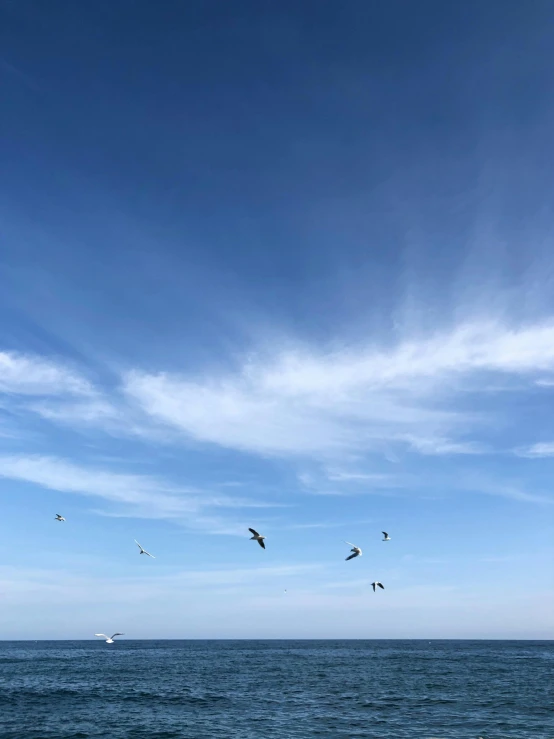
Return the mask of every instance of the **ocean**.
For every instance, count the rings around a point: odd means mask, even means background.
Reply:
[[[386,739],[554,739],[554,641],[505,641],[138,641],[122,638],[111,646],[101,641],[0,642],[0,739],[79,739],[103,737],[109,739],[304,739],[310,737]]]

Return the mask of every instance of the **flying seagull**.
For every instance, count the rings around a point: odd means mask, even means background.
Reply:
[[[55,519],[55,520],[60,521],[65,521],[65,518],[59,514],[56,514]]]
[[[251,538],[251,540],[256,540],[259,544],[261,547],[265,549],[265,546],[264,541],[265,537],[261,535],[253,529],[249,527],[249,531],[254,535]]]
[[[352,547],[351,551],[352,553],[347,557],[345,561],[347,561],[362,555],[362,549],[349,542],[345,541],[348,545]]]
[[[110,638],[106,635],[101,633],[97,634],[94,635],[97,637],[101,637],[105,638],[107,644],[108,643],[109,644],[114,643],[114,637],[119,636],[124,634],[117,632],[118,633],[114,633]]]
[[[376,581],[371,584],[373,588],[374,593],[375,592],[377,586],[381,588],[382,589],[384,589],[384,585],[381,583],[377,581]]]
[[[156,556],[152,555],[144,549],[142,547],[137,541],[138,540],[134,540],[140,550],[140,554],[145,554],[150,557],[153,558]]]
[[[382,531],[384,532],[382,532],[384,536],[383,541],[390,541],[391,539],[388,534],[389,533]]]

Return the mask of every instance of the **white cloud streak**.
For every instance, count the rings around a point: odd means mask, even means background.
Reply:
[[[178,487],[151,476],[128,474],[84,467],[56,457],[11,455],[0,457],[0,477],[34,484],[44,488],[58,491],[102,498],[113,503],[124,505],[123,509],[108,511],[106,515],[185,519],[192,528],[208,529],[216,533],[238,533],[238,524],[232,525],[217,518],[205,516],[202,511],[212,508],[227,508],[231,509],[272,507],[270,503],[207,493],[197,488]]]
[[[338,482],[371,484],[374,483],[378,485],[396,484],[396,479],[387,474],[374,473],[354,472],[339,470],[327,470],[325,474],[326,479],[333,482]],[[304,484],[309,484],[311,479],[309,476],[303,475],[302,480]]]
[[[542,442],[531,445],[532,446],[518,448],[515,452],[518,456],[532,458],[539,458],[554,457],[554,442]]]
[[[401,445],[424,454],[477,454],[486,451],[484,447],[467,437],[468,432],[487,420],[483,415],[452,409],[459,390],[467,390],[485,373],[527,375],[554,369],[554,323],[549,323],[511,330],[501,324],[468,324],[429,339],[406,341],[387,351],[372,348],[352,349],[326,354],[304,350],[284,351],[270,358],[246,361],[239,371],[209,378],[200,378],[164,373],[150,374],[133,370],[124,377],[124,391],[129,400],[154,420],[196,440],[264,455],[329,457],[371,450],[385,453],[382,443]]]
[[[135,369],[123,375],[122,394],[106,398],[78,373],[59,363],[27,355],[0,352],[0,391],[11,394],[53,396],[30,404],[26,407],[47,420],[77,426],[97,427],[116,435],[132,435],[164,441],[193,440],[265,456],[302,457],[331,460],[371,452],[390,458],[404,450],[426,455],[463,455],[487,453],[487,447],[468,435],[485,427],[489,419],[484,413],[468,412],[467,391],[486,383],[484,373],[501,373],[505,376],[542,374],[534,381],[544,383],[544,373],[554,369],[554,324],[546,323],[513,330],[495,322],[466,324],[430,338],[407,340],[386,350],[371,346],[350,348],[325,354],[302,348],[284,350],[270,356],[247,359],[239,370],[202,378],[168,373],[149,374]],[[464,391],[464,402],[456,404],[459,391]]]
[[[540,387],[554,387],[554,379],[548,378],[541,378],[537,380],[536,379],[535,384]]]
[[[94,391],[92,385],[83,377],[64,364],[32,355],[26,355],[3,351],[0,355],[0,392],[5,393],[23,395],[91,395]]]
[[[454,482],[454,487],[459,489],[495,496],[502,497],[517,501],[535,503],[545,504],[549,505],[554,503],[554,499],[540,492],[533,491],[529,491],[526,486],[508,482],[498,481],[493,481],[486,479],[479,479],[475,477],[468,477]]]
[[[335,521],[319,522],[296,524],[291,524],[288,528],[292,530],[326,529],[335,528],[340,528],[363,524],[372,523],[374,519],[362,519],[355,521]]]
[[[99,397],[81,402],[47,402],[29,404],[27,408],[47,420],[71,425],[80,424],[105,424],[120,419],[120,415],[115,407],[109,402]]]
[[[471,455],[484,454],[487,450],[483,444],[475,442],[454,442],[444,438],[420,438],[414,437],[408,440],[413,450],[425,455],[433,455],[433,456],[454,454]]]

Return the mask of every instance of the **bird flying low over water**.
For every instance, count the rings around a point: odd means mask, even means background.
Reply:
[[[95,634],[96,637],[101,637],[105,638],[107,644],[108,643],[114,643],[114,639],[116,636],[125,635],[122,633],[116,632],[110,637],[109,638],[106,634],[98,633],[100,634]]]
[[[391,539],[388,534],[389,533],[382,531],[384,532],[382,532],[384,536],[383,541],[390,541]]]
[[[145,554],[150,557],[153,558],[155,558],[155,556],[151,554],[144,549],[142,547],[138,542],[137,540],[134,540],[140,550],[140,554]]]
[[[254,535],[251,538],[251,540],[256,540],[259,544],[261,547],[265,549],[265,545],[264,541],[265,537],[261,535],[253,529],[249,527],[249,531]]]
[[[345,541],[348,545],[352,547],[351,551],[352,553],[347,557],[345,561],[347,561],[362,555],[362,549],[349,542]]]
[[[65,521],[65,518],[59,514],[56,514],[55,519],[55,520],[60,521]]]
[[[381,588],[382,589],[384,589],[384,585],[381,583],[377,581],[376,581],[371,584],[373,588],[374,593],[375,592],[377,586]]]

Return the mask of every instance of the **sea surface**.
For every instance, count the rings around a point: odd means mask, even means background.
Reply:
[[[110,646],[103,641],[0,642],[0,739],[79,739],[103,737],[107,739],[303,739],[308,737],[414,739],[554,739],[554,642],[459,641],[133,641],[123,638]]]

